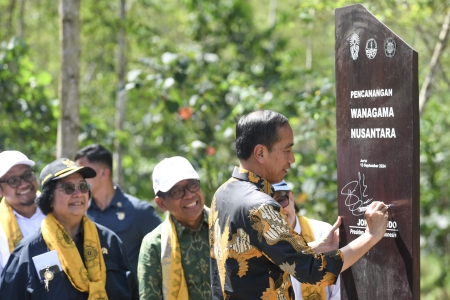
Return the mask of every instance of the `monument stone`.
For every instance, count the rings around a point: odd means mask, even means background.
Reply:
[[[336,122],[337,130],[338,182],[338,205],[339,215],[343,216],[343,224],[340,229],[341,246],[346,245],[364,232],[366,225],[363,208],[373,201],[382,201],[393,206],[389,207],[389,224],[384,238],[350,268],[341,274],[341,287],[342,299],[361,300],[416,299],[420,298],[419,197],[419,127],[418,82],[418,54],[399,37],[371,14],[363,5],[359,4],[340,8],[335,11]]]

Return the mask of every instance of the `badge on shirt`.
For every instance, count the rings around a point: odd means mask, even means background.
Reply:
[[[49,291],[49,282],[54,279],[54,273],[58,272],[60,271],[58,266],[56,265],[52,265],[54,266],[46,266],[46,268],[41,269],[39,273],[40,275],[44,280],[46,290]]]
[[[125,217],[125,212],[117,212],[117,216],[119,220],[123,220]]]

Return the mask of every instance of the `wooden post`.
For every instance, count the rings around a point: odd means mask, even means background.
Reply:
[[[383,201],[394,206],[389,208],[389,224],[384,238],[373,248],[341,276],[341,290],[343,299],[368,299],[372,300],[403,299],[420,299],[419,190],[419,143],[418,54],[399,37],[377,19],[361,4],[336,9],[336,42],[335,47],[336,79],[336,110],[338,173],[338,203],[339,215],[343,216],[343,224],[340,230],[341,246],[349,243],[365,231],[366,224],[363,212],[357,210],[368,205],[373,201]]]

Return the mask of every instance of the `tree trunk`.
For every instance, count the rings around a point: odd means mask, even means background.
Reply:
[[[313,20],[308,23],[307,26],[306,49],[305,64],[305,68],[308,72],[312,70],[313,58],[313,52],[314,40],[315,36],[313,35],[315,23],[314,22],[315,10],[311,9],[310,10],[310,14],[313,18]],[[305,91],[309,93],[313,92],[312,91],[312,79],[309,79],[305,81]]]
[[[439,69],[439,61],[442,54],[443,53],[448,35],[450,24],[450,9],[448,9],[447,14],[442,25],[438,40],[435,47],[431,60],[428,67],[427,75],[421,88],[419,95],[419,110],[420,116],[424,112],[424,108],[430,97],[430,91],[437,69]]]
[[[26,0],[21,0],[20,3],[20,9],[18,23],[18,36],[22,38],[23,38],[24,26],[24,16],[25,4]]]
[[[277,4],[277,0],[271,0],[270,2],[268,18],[268,22],[269,28],[275,28],[276,24],[276,18]]]
[[[59,88],[60,110],[60,115],[58,123],[57,144],[57,158],[66,157],[72,159],[78,149],[78,137],[80,124],[79,115],[79,71],[80,49],[79,35],[80,31],[80,23],[79,16],[80,0],[60,0],[59,12],[60,18],[60,35],[61,57],[61,64]]]
[[[118,34],[118,51],[117,55],[118,71],[118,84],[116,98],[115,125],[115,130],[117,134],[123,131],[125,116],[125,110],[127,98],[125,87],[126,59],[125,50],[126,52],[126,43],[125,38],[126,34],[125,29],[125,21],[126,15],[125,0],[120,0],[120,26]],[[114,161],[114,180],[119,186],[123,186],[122,153],[122,149],[120,139],[116,137],[114,144],[114,151],[113,155]]]
[[[13,30],[12,26],[13,22],[13,18],[16,2],[16,0],[11,0],[9,1],[8,10],[8,19],[6,27],[7,27],[7,31],[9,36],[8,36],[9,38],[11,34],[12,36]]]

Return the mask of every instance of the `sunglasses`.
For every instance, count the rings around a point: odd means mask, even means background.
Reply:
[[[199,190],[200,188],[200,184],[198,180],[195,180],[191,181],[186,185],[182,187],[177,187],[173,188],[167,192],[163,193],[165,195],[170,195],[174,200],[179,199],[185,196],[185,191],[186,189],[193,193]]]
[[[281,195],[281,196],[276,198],[275,201],[277,201],[280,205],[280,206],[284,208],[288,206],[289,204],[290,199],[289,198],[289,193],[285,193],[287,194]]]
[[[90,185],[86,182],[82,182],[76,185],[76,184],[68,182],[69,183],[64,183],[59,186],[56,187],[58,188],[62,188],[65,194],[69,195],[73,194],[76,190],[77,189],[83,194],[88,193],[90,189]]]
[[[23,180],[29,183],[33,182],[35,179],[35,175],[34,170],[31,169],[20,176],[15,176],[3,181],[0,181],[0,183],[6,183],[12,188],[16,188],[19,186],[20,186],[22,180]]]

